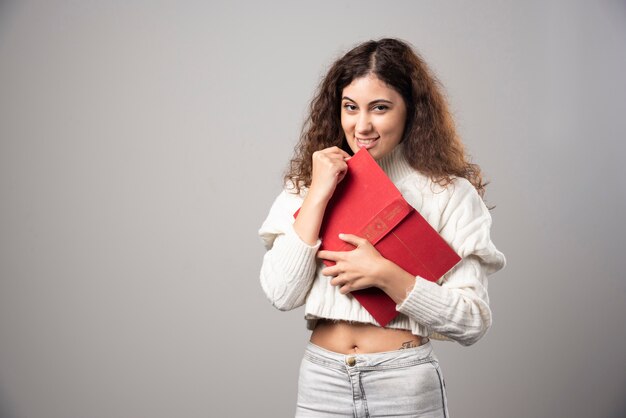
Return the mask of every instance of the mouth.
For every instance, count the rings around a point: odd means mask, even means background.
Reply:
[[[373,147],[377,142],[380,137],[368,138],[359,138],[355,137],[356,143],[359,148],[364,148],[369,149]]]

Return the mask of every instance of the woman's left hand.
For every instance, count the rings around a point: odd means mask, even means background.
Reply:
[[[333,251],[323,250],[318,252],[318,257],[327,260],[334,261],[336,264],[330,267],[326,267],[320,272],[327,276],[336,276],[331,279],[330,284],[334,286],[339,286],[339,291],[344,294],[357,290],[375,286],[382,288],[385,280],[385,272],[386,264],[390,262],[380,254],[371,243],[364,238],[349,234],[340,234],[339,238],[357,247],[350,251]]]

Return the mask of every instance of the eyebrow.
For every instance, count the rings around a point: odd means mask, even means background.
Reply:
[[[377,103],[386,103],[393,104],[393,102],[389,100],[385,99],[376,99],[372,101],[367,104],[370,105]],[[348,100],[354,102],[355,102],[354,100],[347,96],[343,96],[342,99],[343,100]]]

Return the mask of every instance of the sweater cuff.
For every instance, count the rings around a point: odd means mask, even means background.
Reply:
[[[276,239],[274,243],[274,249],[281,255],[278,261],[287,277],[300,277],[308,275],[308,272],[315,269],[317,264],[316,256],[322,241],[318,239],[314,245],[309,245],[300,238],[293,228],[289,228],[281,237]]]
[[[410,317],[423,324],[430,324],[438,322],[441,318],[441,312],[447,308],[445,289],[436,283],[427,280],[417,275],[413,289],[409,292],[404,301],[396,306],[397,311]]]

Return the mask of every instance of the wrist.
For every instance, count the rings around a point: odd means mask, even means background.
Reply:
[[[387,259],[383,257],[383,261],[380,265],[377,276],[378,278],[378,282],[377,286],[387,293],[393,286],[394,278],[397,274],[396,268],[399,268],[396,264]]]
[[[332,192],[328,193],[321,192],[319,189],[312,185],[307,192],[305,198],[305,202],[313,206],[321,206],[325,207],[329,201],[332,196]]]
[[[416,278],[411,274],[403,269],[392,261],[386,260],[385,265],[382,271],[380,288],[392,298],[396,304],[401,304],[414,287]]]

